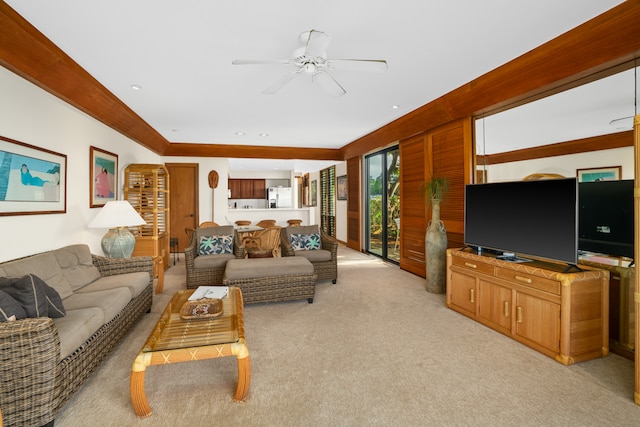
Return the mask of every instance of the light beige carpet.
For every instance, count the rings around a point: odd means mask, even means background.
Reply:
[[[132,361],[173,292],[186,286],[183,262],[167,270],[164,294],[155,297],[152,313],[146,316],[59,415],[55,426],[303,426],[470,426],[636,426],[640,425],[640,407],[633,403],[633,362],[615,355],[567,367],[446,308],[443,296],[426,293],[424,280],[397,267],[340,246],[338,284],[318,283],[314,304],[302,301],[245,306],[245,327],[252,368],[251,389],[245,403],[232,402],[236,383],[236,360],[231,358],[149,367],[146,373],[146,391],[153,413],[148,419],[137,419],[129,400],[129,375]]]

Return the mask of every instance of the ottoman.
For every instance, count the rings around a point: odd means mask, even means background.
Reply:
[[[283,257],[281,258],[232,259],[226,264],[223,282],[224,286],[235,286],[241,289],[243,297],[245,303],[271,302],[291,300],[306,299],[312,304],[315,293],[316,277],[313,266],[308,260],[302,257]]]

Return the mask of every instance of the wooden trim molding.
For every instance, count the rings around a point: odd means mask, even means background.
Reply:
[[[0,2],[0,65],[4,67],[82,111],[108,126],[161,155],[169,146],[169,142],[65,53],[4,2]]]
[[[162,155],[169,156],[212,157],[243,158],[286,159],[319,160],[342,160],[339,149],[306,148],[288,147],[275,147],[240,145],[212,144],[184,143],[172,143],[165,151]]]
[[[558,156],[625,147],[632,147],[634,143],[634,139],[633,131],[626,131],[617,133],[552,144],[513,151],[493,154],[477,155],[477,165],[490,165]]]

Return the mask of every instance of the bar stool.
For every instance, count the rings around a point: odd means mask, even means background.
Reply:
[[[268,220],[262,220],[256,224],[258,226],[264,228],[270,228],[275,226],[276,225],[276,221],[271,219],[266,219]]]
[[[247,220],[238,220],[234,223],[238,226],[246,226],[251,225],[251,221]]]
[[[291,220],[287,220],[287,222],[289,225],[290,226],[301,226],[302,220],[298,219],[289,219]]]

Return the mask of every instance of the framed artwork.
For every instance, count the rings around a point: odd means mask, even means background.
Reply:
[[[45,214],[66,213],[66,155],[0,136],[0,215],[4,216],[13,215]]]
[[[312,180],[311,183],[310,191],[311,201],[310,205],[313,206],[317,206],[317,180]]]
[[[117,191],[118,185],[117,181],[118,171],[118,155],[105,151],[91,145],[90,150],[90,175],[91,179],[90,186],[90,207],[99,207],[104,206],[108,201],[117,200]]]
[[[614,167],[588,168],[584,169],[577,169],[577,174],[578,182],[608,181],[613,180],[620,180],[621,176],[621,166],[616,166]]]
[[[337,182],[337,199],[340,200],[347,200],[347,177],[348,176],[344,175],[336,178]]]

